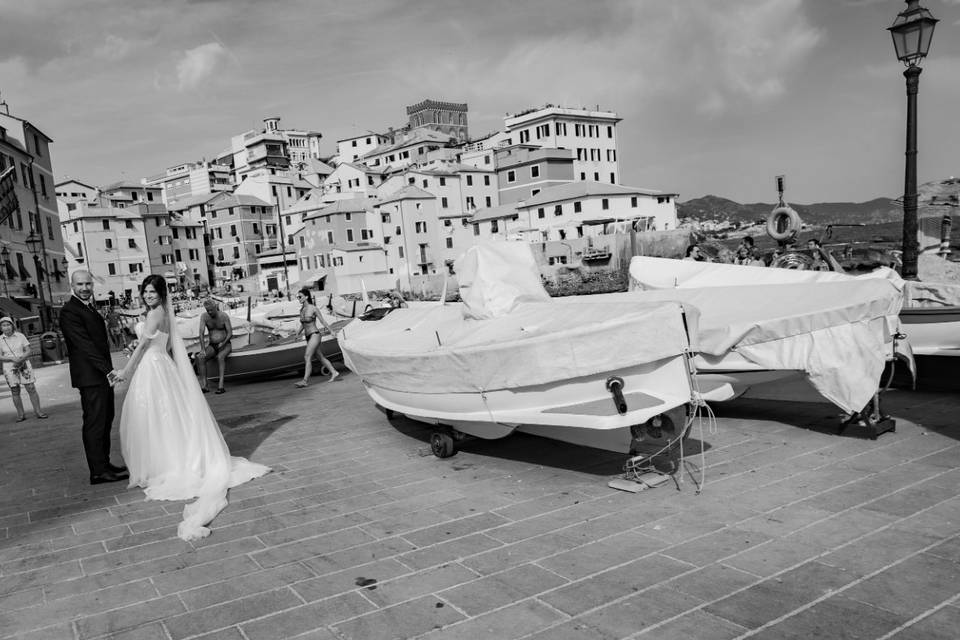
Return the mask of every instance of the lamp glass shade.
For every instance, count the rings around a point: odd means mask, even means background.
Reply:
[[[927,56],[930,47],[935,26],[938,21],[928,10],[918,5],[918,0],[908,0],[908,8],[898,15],[893,25],[888,28],[892,37],[896,52],[897,58],[909,66],[915,64]]]
[[[29,250],[32,253],[37,253],[40,249],[41,239],[36,232],[31,231],[25,240]]]

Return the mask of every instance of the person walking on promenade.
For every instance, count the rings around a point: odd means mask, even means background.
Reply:
[[[175,315],[167,295],[166,281],[160,275],[148,275],[140,285],[140,294],[148,309],[145,323],[138,325],[139,341],[127,364],[117,376],[118,380],[130,382],[121,412],[120,425],[121,446],[130,471],[130,487],[143,487],[147,500],[180,500],[197,499],[184,507],[182,520],[178,527],[178,537],[188,541],[208,536],[210,532],[206,525],[226,506],[228,489],[268,473],[270,468],[239,457],[232,457],[214,416],[203,395],[176,327]]]
[[[117,374],[113,368],[105,323],[93,305],[93,283],[91,274],[87,271],[76,271],[70,276],[73,294],[63,306],[60,316],[60,325],[68,351],[71,385],[80,392],[83,424],[82,431],[84,449],[90,473],[91,485],[128,479],[127,467],[111,465],[110,460],[110,437],[115,409],[114,391],[108,376]]]
[[[298,292],[297,297],[301,304],[300,319],[301,326],[297,333],[303,332],[307,343],[304,356],[305,363],[304,376],[295,386],[302,388],[308,386],[309,379],[312,374],[312,361],[315,354],[319,357],[322,366],[330,372],[329,382],[335,381],[339,374],[330,361],[325,357],[320,349],[321,338],[320,323],[333,336],[333,331],[314,304],[312,294],[308,288],[303,288]]]
[[[36,390],[34,373],[29,359],[30,351],[30,342],[22,333],[16,331],[12,318],[3,316],[0,320],[0,358],[4,376],[12,394],[12,399],[17,412],[17,422],[23,422],[26,418],[20,393],[21,385],[26,389],[37,418],[43,419],[49,417],[42,411],[38,394]]]
[[[206,298],[203,303],[205,310],[200,317],[200,355],[198,359],[201,389],[203,393],[208,393],[208,380],[207,363],[215,359],[218,364],[218,385],[216,393],[221,394],[225,392],[224,383],[224,378],[226,366],[225,361],[232,351],[232,326],[229,315],[220,310],[214,298]],[[205,333],[209,338],[209,343],[205,342]]]

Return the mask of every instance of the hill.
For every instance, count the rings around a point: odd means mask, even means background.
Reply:
[[[902,206],[898,199],[880,197],[866,202],[824,202],[804,205],[788,203],[798,213],[805,224],[817,226],[829,224],[847,223],[882,224],[902,220]],[[775,207],[776,203],[756,203],[742,204],[716,195],[708,195],[701,198],[677,203],[678,216],[681,220],[750,223],[765,219]],[[960,179],[950,177],[945,179],[927,182],[918,187],[920,216],[941,216],[945,213],[956,213],[960,198]]]

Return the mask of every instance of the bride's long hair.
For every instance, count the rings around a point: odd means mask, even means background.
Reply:
[[[139,289],[141,300],[146,304],[143,298],[145,289],[148,285],[152,285],[159,297],[159,305],[162,309],[166,307],[167,299],[168,295],[167,290],[167,285],[166,281],[161,275],[151,274],[144,278]]]

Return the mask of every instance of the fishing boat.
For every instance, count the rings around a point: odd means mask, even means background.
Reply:
[[[471,248],[457,263],[462,303],[439,303],[395,309],[377,320],[355,320],[339,334],[345,364],[358,375],[370,397],[390,414],[396,412],[436,427],[431,437],[432,452],[439,457],[451,456],[464,436],[496,440],[517,431],[626,454],[634,453],[643,439],[682,436],[693,397],[690,327],[696,327],[696,311],[676,302],[643,303],[628,298],[569,306],[548,297],[529,246],[522,243],[490,243]]]

